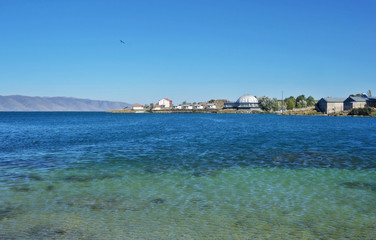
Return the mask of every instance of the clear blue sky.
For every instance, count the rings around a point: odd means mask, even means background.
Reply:
[[[318,98],[330,96],[345,97],[352,93],[366,92],[370,88],[376,95],[376,0],[306,0],[270,0],[266,1],[236,0],[142,1],[106,0],[66,0],[58,1],[44,0],[0,0],[0,95],[61,96],[143,103],[156,102],[159,98],[167,97],[178,103],[185,101],[203,101],[215,98],[235,100],[244,93],[260,96],[281,97],[281,91],[286,96],[304,94]],[[126,44],[120,43],[121,38]]]

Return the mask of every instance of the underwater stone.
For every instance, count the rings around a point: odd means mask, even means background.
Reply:
[[[81,182],[85,182],[90,181],[95,179],[96,178],[92,176],[88,177],[90,176],[69,176],[62,179],[65,181],[70,181],[75,182],[73,181]]]
[[[166,171],[164,168],[148,168],[143,171],[145,171],[149,173],[152,173],[157,174],[162,173]]]
[[[101,204],[88,204],[87,206],[91,207],[90,208],[90,209],[95,210],[101,210],[107,208]]]
[[[348,188],[364,190],[369,190],[376,191],[376,184],[369,183],[365,182],[344,182],[339,185],[341,185]]]
[[[198,172],[194,172],[192,175],[196,177],[209,176],[215,176],[216,174],[214,172],[210,171],[196,171]]]
[[[43,179],[43,178],[37,175],[34,175],[32,174],[28,176],[28,178],[34,180],[38,181],[42,181]]]
[[[15,186],[11,188],[13,190],[19,192],[27,192],[31,190],[32,189],[28,186],[26,185],[23,185],[19,186]]]
[[[204,172],[194,172],[192,175],[196,177],[206,176],[207,174]]]
[[[55,228],[54,226],[48,225],[37,225],[35,226],[30,228],[28,231],[29,236],[30,236],[34,239],[56,239],[57,236],[66,234],[66,231],[63,230],[59,228]]]
[[[5,207],[7,208],[0,208],[0,220],[4,219],[5,218],[11,217],[12,215],[12,211],[13,213],[14,208],[10,207]]]
[[[88,209],[95,210],[112,210],[133,211],[139,211],[143,209],[142,207],[138,206],[129,206],[123,201],[122,201],[118,199],[102,199],[92,198],[89,198],[85,199],[76,199],[64,200],[66,201],[60,200],[56,201],[56,204],[62,204],[71,207],[90,208]]]
[[[98,175],[94,176],[68,176],[63,178],[64,181],[73,182],[87,182],[95,180],[100,180],[112,178],[116,178],[121,177],[118,175]]]
[[[165,200],[161,198],[158,198],[154,199],[150,201],[151,203],[162,204],[166,201]]]
[[[65,234],[66,232],[66,231],[59,229],[54,230],[55,233],[61,235]]]

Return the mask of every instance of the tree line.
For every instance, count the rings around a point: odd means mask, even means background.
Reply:
[[[315,105],[315,101],[313,97],[311,96],[310,96],[306,98],[305,95],[300,95],[296,98],[292,96],[286,98],[282,101],[275,98],[272,98],[265,96],[258,98],[259,103],[262,110],[267,111],[276,111],[283,110],[288,109],[286,110],[291,110],[295,108],[302,108],[311,107]]]

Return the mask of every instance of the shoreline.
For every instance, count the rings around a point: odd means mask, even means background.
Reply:
[[[119,110],[114,110],[106,111],[106,113],[129,113],[133,114],[142,113],[147,114],[151,113],[156,114],[172,114],[181,113],[192,114],[199,113],[204,114],[202,113],[209,114],[271,114],[285,116],[316,116],[339,117],[376,117],[376,115],[367,116],[365,115],[348,115],[348,112],[343,112],[332,114],[326,114],[318,112],[312,109],[288,110],[284,112],[274,112],[256,111],[258,112],[243,110],[224,109],[208,110],[204,109],[188,110],[157,110],[155,111],[151,110],[137,111],[129,109],[121,109]]]

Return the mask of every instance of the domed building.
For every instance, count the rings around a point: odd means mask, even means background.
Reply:
[[[224,103],[224,108],[226,109],[230,109],[249,110],[261,110],[259,103],[256,97],[249,94],[247,94],[242,96],[235,102],[228,103]]]

